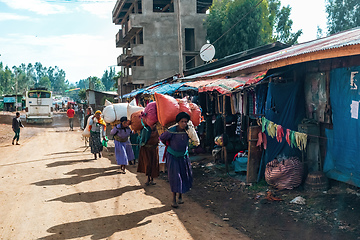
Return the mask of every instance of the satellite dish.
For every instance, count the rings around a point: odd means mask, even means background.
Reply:
[[[207,62],[212,60],[215,55],[215,49],[213,45],[208,43],[206,44],[205,44],[201,47],[200,52],[200,56],[202,60]]]

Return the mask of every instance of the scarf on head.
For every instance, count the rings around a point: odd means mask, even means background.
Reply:
[[[94,114],[93,118],[92,118],[95,123],[99,123],[99,124],[103,125],[104,129],[105,132],[106,129],[106,124],[104,120],[102,119],[104,118],[99,117],[101,118],[97,119]],[[92,127],[92,126],[90,124],[89,129],[90,131]]]

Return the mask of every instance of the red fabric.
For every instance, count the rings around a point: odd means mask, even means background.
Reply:
[[[199,125],[201,121],[202,116],[201,115],[201,111],[199,107],[195,104],[193,103],[188,104],[190,105],[191,111],[191,116],[190,114],[191,119],[190,119],[193,123],[195,127]]]
[[[290,146],[291,146],[290,133],[290,129],[286,129],[286,140],[289,145]]]
[[[263,147],[266,151],[267,147],[267,141],[266,134],[263,132],[259,132],[258,135],[258,141],[256,146],[261,146],[262,143],[263,145]]]
[[[143,125],[141,123],[141,118],[142,110],[140,110],[136,112],[131,115],[131,123],[130,128],[135,131],[140,131],[143,127]]]
[[[155,92],[155,96],[157,112],[158,120],[162,126],[166,126],[165,125],[176,121],[176,117],[177,115],[180,111],[179,105],[176,99],[170,96],[161,94]]]
[[[284,135],[283,129],[281,125],[277,125],[277,129],[276,136],[277,141],[281,143],[282,141],[282,137],[283,139]]]
[[[67,111],[67,115],[69,118],[73,118],[75,114],[75,113],[74,109],[68,109]]]

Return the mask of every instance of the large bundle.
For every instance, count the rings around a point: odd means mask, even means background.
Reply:
[[[270,162],[266,165],[265,174],[265,179],[268,184],[280,190],[287,189],[292,189],[299,186],[301,184],[303,176],[303,165],[297,158],[293,157],[291,158],[282,160],[280,162],[276,159]]]
[[[176,117],[177,115],[180,111],[179,105],[176,99],[170,96],[161,94],[155,93],[155,96],[157,111],[158,120],[162,126],[164,126],[169,123],[174,122],[176,121]]]
[[[136,112],[131,115],[130,119],[131,123],[130,127],[133,131],[137,132],[141,130],[143,127],[142,122],[141,124],[141,120],[142,110],[140,110]]]
[[[105,122],[107,123],[111,123],[117,120],[120,120],[121,117],[127,116],[127,107],[128,103],[116,103],[118,104],[113,104],[105,107],[103,111],[104,119]]]
[[[180,113],[181,112],[185,112],[189,114],[191,116],[192,113],[189,102],[188,102],[187,98],[183,98],[181,99],[177,99],[177,100],[179,104]]]
[[[191,112],[190,117],[191,115],[191,121],[193,122],[194,126],[198,126],[200,124],[201,120],[201,111],[199,107],[195,104],[193,103],[188,104],[190,105]]]
[[[143,112],[143,114],[142,118],[145,124],[149,126],[153,126],[154,124],[158,122],[157,112],[156,103],[157,102],[150,102],[145,108]]]
[[[88,119],[85,127],[82,134],[84,137],[90,137],[90,132],[89,125],[90,119],[95,115],[90,115]]]
[[[131,115],[136,112],[138,111],[142,111],[145,109],[142,107],[138,106],[134,106],[129,104],[127,107],[127,119],[129,120],[131,119]]]

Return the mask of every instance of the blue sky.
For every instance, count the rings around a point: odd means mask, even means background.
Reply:
[[[117,55],[121,54],[121,50],[115,47],[115,36],[120,27],[112,23],[112,11],[117,0],[0,0],[0,61],[9,66],[40,62],[46,67],[57,66],[66,72],[66,78],[73,83],[91,76],[101,77],[105,70],[116,64]],[[303,29],[303,33],[298,42],[308,41],[316,38],[316,29],[317,25],[326,30],[325,0],[282,0],[283,5],[290,5],[292,9],[293,30]],[[116,71],[121,70],[117,66]]]

